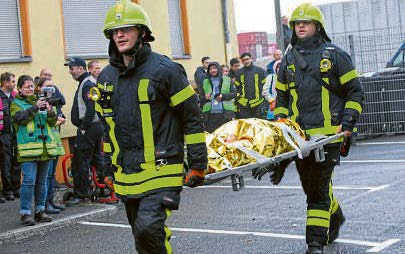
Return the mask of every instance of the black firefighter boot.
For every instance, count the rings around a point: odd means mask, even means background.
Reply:
[[[305,253],[306,254],[321,254],[325,253],[323,251],[323,244],[319,243],[320,242],[313,241],[308,244],[308,248]]]
[[[329,236],[328,244],[330,244],[332,243],[338,238],[339,234],[340,227],[344,224],[345,220],[345,218],[342,211],[340,207],[339,208],[335,213],[331,215],[330,223]]]

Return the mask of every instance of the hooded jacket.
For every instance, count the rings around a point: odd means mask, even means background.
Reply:
[[[206,111],[206,103],[211,103],[212,99],[206,99],[205,95],[207,90],[211,90],[211,94],[213,89],[212,78],[216,77],[220,77],[219,88],[220,94],[222,94],[222,102],[224,110],[229,110],[233,112],[234,110],[234,106],[232,101],[230,100],[234,99],[236,94],[235,89],[232,83],[230,78],[222,75],[221,67],[218,62],[213,62],[209,64],[207,69],[210,70],[211,66],[215,66],[218,70],[218,72],[216,76],[214,76],[210,75],[209,70],[207,73],[207,77],[208,78],[204,79],[203,86],[202,95],[203,113],[205,109]],[[228,105],[223,105],[226,104]]]
[[[152,52],[149,44],[144,44],[136,53],[132,61],[126,67],[113,41],[109,45],[110,65],[104,68],[97,83],[98,88],[107,85],[112,92],[110,105],[111,109],[104,107],[102,111],[112,113],[105,119],[110,128],[109,135],[111,140],[112,156],[112,163],[115,169],[115,189],[118,195],[138,198],[156,192],[167,190],[181,190],[183,174],[184,144],[187,143],[187,159],[190,169],[196,169],[205,170],[207,165],[207,152],[204,133],[197,101],[197,97],[187,79],[185,71],[181,65],[173,62],[165,56]]]

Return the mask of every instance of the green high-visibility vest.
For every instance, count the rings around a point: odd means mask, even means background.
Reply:
[[[221,94],[226,94],[230,93],[231,87],[231,80],[228,76],[223,76],[222,80]],[[231,111],[235,111],[235,107],[233,101],[234,100],[223,100],[222,103],[224,109],[227,110]],[[205,79],[203,83],[203,87],[205,95],[206,94],[212,94],[212,85],[209,79]],[[203,113],[210,112],[212,106],[211,101],[204,103],[202,111]]]
[[[47,153],[52,156],[60,155],[60,147],[58,150],[58,145],[56,140],[55,135],[51,128],[47,122],[47,114],[37,113],[32,121],[31,121],[26,125],[19,125],[17,133],[17,147],[20,158],[40,157],[45,151],[45,147]],[[15,99],[14,102],[23,110],[25,110],[32,107],[32,105],[24,100],[19,99]]]

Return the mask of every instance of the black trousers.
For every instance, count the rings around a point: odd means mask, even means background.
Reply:
[[[234,116],[234,113],[230,111],[226,111],[223,113],[204,113],[203,117],[204,121],[204,128],[207,132],[211,133],[217,129],[217,128],[226,123],[229,121],[231,121]]]
[[[336,216],[343,216],[342,210],[333,194],[332,187],[332,176],[335,165],[339,164],[340,156],[340,150],[338,145],[333,144],[325,147],[325,161],[319,163],[315,161],[314,153],[311,152],[310,156],[296,162],[296,166],[299,174],[303,189],[307,197],[307,214],[306,237],[307,244],[313,241],[319,242],[325,245],[328,243],[329,235],[329,229],[337,226]]]
[[[263,103],[253,108],[248,107],[244,107],[240,105],[238,105],[239,111],[235,114],[237,119],[255,118],[266,119],[267,115],[265,115],[265,110],[264,106],[267,106],[267,103]]]
[[[90,177],[89,173],[92,165],[96,167],[97,172],[103,172],[105,166],[104,162],[104,158],[101,152],[101,142],[103,134],[103,128],[101,123],[94,123],[83,135],[78,129],[74,150],[74,155],[72,159],[72,172],[74,187],[74,194],[75,198],[89,198]]]
[[[13,138],[12,134],[6,133],[0,135],[0,164],[1,178],[3,190],[4,193],[18,193],[21,185],[21,167],[17,161],[17,157],[16,142]]]
[[[171,234],[170,229],[165,224],[166,219],[170,216],[172,210],[177,210],[179,205],[180,197],[180,192],[166,191],[168,192],[161,192],[149,195],[145,197],[137,199],[128,198],[124,200],[128,221],[131,226],[135,242],[135,248],[139,254],[172,254],[172,249],[169,242]]]

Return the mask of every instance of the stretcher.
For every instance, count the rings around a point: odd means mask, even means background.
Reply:
[[[229,177],[231,178],[232,187],[233,191],[238,191],[244,187],[244,179],[242,174],[247,171],[251,171],[266,167],[275,166],[284,161],[293,159],[294,160],[298,158],[301,159],[307,157],[313,150],[316,161],[321,162],[325,160],[324,146],[336,140],[343,138],[344,133],[340,133],[330,136],[315,135],[311,136],[309,140],[305,140],[295,131],[286,126],[282,126],[282,132],[285,140],[295,149],[289,152],[283,153],[273,157],[267,157],[257,152],[242,146],[236,146],[236,148],[248,155],[255,158],[256,162],[236,167],[229,167],[225,170],[219,172],[208,174],[205,177],[204,185],[209,185],[217,182]]]

